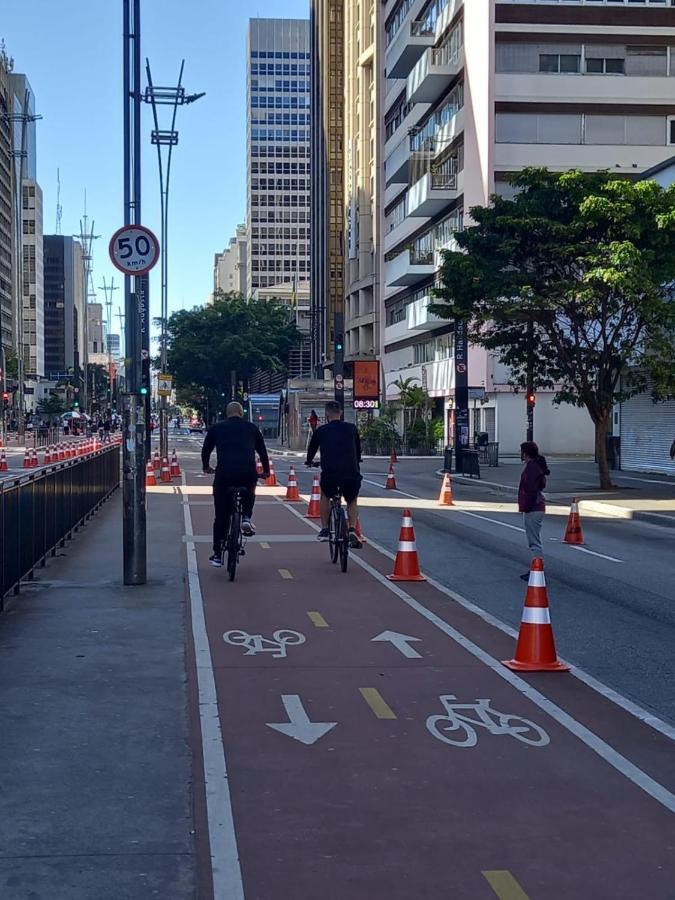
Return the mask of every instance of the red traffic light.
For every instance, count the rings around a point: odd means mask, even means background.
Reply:
[[[527,402],[529,406],[535,406],[536,404],[536,394],[532,393],[528,393],[527,396]]]
[[[4,393],[3,391],[2,397],[3,401],[9,401],[9,393],[5,391]]]

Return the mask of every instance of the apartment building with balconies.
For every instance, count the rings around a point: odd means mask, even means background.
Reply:
[[[672,0],[576,0],[388,0],[383,4],[384,158],[381,240],[382,288],[382,358],[389,401],[399,396],[394,382],[409,377],[426,386],[451,435],[454,403],[454,325],[433,315],[429,309],[443,249],[453,248],[454,234],[469,222],[471,206],[487,204],[492,193],[510,195],[509,175],[527,166],[539,165],[558,170],[606,168],[631,178],[671,155],[675,141],[675,9]],[[507,452],[515,450],[525,430],[525,402],[508,387],[508,371],[480,348],[470,348],[469,386],[486,389],[483,403],[470,411],[471,431],[487,431]],[[536,431],[546,451],[583,452],[592,447],[592,435],[587,413],[569,407],[551,408],[552,393],[538,394]]]

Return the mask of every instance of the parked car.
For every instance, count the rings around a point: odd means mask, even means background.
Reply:
[[[189,425],[189,429],[190,433],[200,433],[200,434],[204,432],[204,425],[202,421],[196,418],[191,418]]]

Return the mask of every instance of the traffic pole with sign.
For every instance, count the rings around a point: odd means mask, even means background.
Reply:
[[[454,440],[456,473],[461,473],[463,469],[463,450],[468,449],[469,443],[469,391],[468,368],[468,331],[466,321],[457,319],[455,323],[455,428]]]

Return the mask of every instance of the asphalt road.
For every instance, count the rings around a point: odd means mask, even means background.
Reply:
[[[675,724],[675,562],[673,529],[618,518],[585,517],[583,521],[586,543],[583,550],[562,544],[568,508],[554,503],[543,527],[547,584],[559,654],[607,685],[670,722]],[[366,535],[392,553],[396,550],[402,508],[411,506],[422,567],[434,579],[507,625],[518,629],[524,598],[524,586],[518,576],[527,570],[529,557],[521,520],[512,498],[495,493],[488,487],[455,483],[456,508],[436,508],[440,485],[437,460],[402,460],[396,465],[397,492],[384,490],[387,464],[381,460],[364,461],[362,520]],[[311,474],[297,467],[302,492],[310,490]],[[279,459],[278,470],[284,483],[290,458]]]

